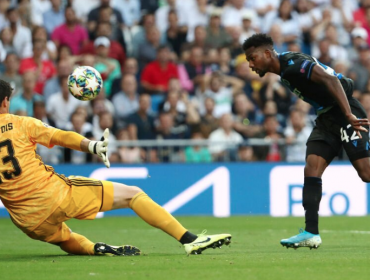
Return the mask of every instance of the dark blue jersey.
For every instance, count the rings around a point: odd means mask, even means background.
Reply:
[[[307,54],[292,52],[286,52],[279,54],[280,68],[281,73],[280,74],[282,83],[289,87],[291,91],[297,95],[298,97],[312,105],[318,114],[325,112],[337,104],[336,100],[331,95],[325,85],[318,84],[312,81],[311,80],[311,76],[313,67],[320,67],[316,65],[319,65],[324,68],[326,72],[337,77],[339,80],[346,94],[347,98],[352,96],[353,88],[353,81],[339,73],[337,73],[331,68],[321,63],[315,58]]]

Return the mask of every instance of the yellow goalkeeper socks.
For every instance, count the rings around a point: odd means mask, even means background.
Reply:
[[[133,197],[130,202],[130,208],[141,218],[146,222],[152,226],[158,228],[162,230],[173,237],[179,241],[181,238],[187,231],[172,215],[159,205],[152,200],[146,193],[140,192]]]
[[[94,255],[94,245],[96,245],[85,237],[76,233],[71,233],[70,239],[61,243],[60,246],[61,249],[70,254],[79,255]]]

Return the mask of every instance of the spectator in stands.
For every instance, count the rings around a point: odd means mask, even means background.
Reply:
[[[134,75],[136,79],[138,86],[138,92],[142,92],[140,82],[140,78],[137,60],[134,58],[130,58],[130,57],[125,60],[122,70],[122,76],[115,79],[112,84],[112,92],[111,97],[112,97],[117,93],[121,91],[121,85],[122,77],[127,74]]]
[[[75,110],[70,117],[70,121],[65,128],[69,131],[73,131],[78,133],[84,136],[89,139],[93,139],[92,129],[92,125],[86,121],[86,117],[82,114]],[[83,164],[91,162],[92,155],[79,151],[68,149],[64,149],[64,162],[67,163],[79,164]]]
[[[203,135],[206,139],[208,139],[210,134],[219,127],[218,123],[218,119],[214,117],[214,115],[215,101],[211,98],[207,97],[204,101],[205,113],[201,117],[200,126],[200,130]]]
[[[222,25],[221,27],[221,21],[222,9],[218,8],[214,8],[211,13],[210,16],[209,24],[206,29],[206,45],[208,45],[213,48],[218,48],[222,47],[227,44],[230,40],[230,37],[226,31]]]
[[[47,34],[50,36],[56,27],[61,25],[65,22],[64,11],[61,0],[50,0],[51,4],[51,8],[47,10],[42,14],[44,25],[47,31]]]
[[[10,0],[6,0],[4,1],[0,1],[0,30],[4,30],[2,29],[6,27],[6,12],[10,5],[11,5],[11,1]]]
[[[7,54],[5,61],[5,72],[1,75],[0,76],[1,79],[6,81],[10,84],[13,89],[13,94],[15,94],[19,93],[22,89],[22,79],[18,72],[20,63],[19,59],[16,53],[11,53],[11,52]]]
[[[254,153],[253,152],[253,148],[250,146],[245,145],[241,144],[240,146],[239,144],[238,150],[237,161],[244,162],[248,162],[255,161]]]
[[[111,22],[101,22],[97,24],[96,35],[98,37],[105,37],[109,39],[110,43],[109,52],[108,56],[111,58],[116,59],[120,64],[122,68],[126,58],[125,52],[122,46],[118,41],[112,40],[112,27],[110,23]],[[90,41],[81,49],[80,54],[96,54],[95,51],[94,41]]]
[[[18,0],[18,10],[20,21],[23,26],[30,27],[34,24],[32,24],[31,16],[30,0]],[[13,4],[15,1],[13,0]]]
[[[129,116],[127,121],[128,125],[128,130],[130,139],[134,140],[155,139],[155,132],[154,117],[149,114],[148,112],[151,106],[150,101],[150,94],[141,94],[139,100],[139,108],[137,112]]]
[[[219,71],[225,75],[229,76],[234,75],[234,69],[231,64],[231,54],[229,49],[225,47],[224,47],[219,50],[219,59],[217,65],[211,70],[215,71]]]
[[[62,45],[66,45],[70,47],[73,55],[77,55],[80,51],[83,46],[88,42],[88,36],[87,32],[84,27],[83,27],[77,23],[77,19],[75,13],[75,12],[71,6],[67,6],[64,13],[65,15],[65,23],[55,28],[51,36],[53,41],[58,48]]]
[[[285,39],[282,33],[280,25],[276,24],[273,24],[270,29],[269,34],[271,37],[274,43],[274,49],[279,53],[286,52],[288,49],[288,45],[286,41],[285,43]]]
[[[261,104],[260,107],[263,108],[268,101],[271,100],[275,102],[277,107],[277,114],[281,115],[283,119],[278,120],[284,122],[284,119],[289,115],[289,109],[291,105],[291,95],[289,89],[281,83],[279,76],[272,74],[268,74],[263,81],[262,87],[259,95]]]
[[[178,21],[178,17],[177,12],[173,11],[175,10],[170,10],[168,13],[168,27],[166,31],[165,30],[166,41],[171,47],[172,49],[176,54],[178,58],[181,56],[181,49],[184,43],[186,43],[187,31],[187,27],[185,26],[179,26]]]
[[[245,138],[251,137],[261,130],[260,126],[256,124],[256,115],[254,106],[251,101],[249,101],[246,95],[242,92],[237,94],[234,98],[234,108],[235,112],[234,121],[234,127],[235,131],[241,134]]]
[[[36,150],[37,154],[41,156],[43,161],[44,162],[50,164],[56,164],[60,163],[61,155],[61,147],[56,147],[52,149],[50,149],[42,145],[37,145],[37,149]],[[45,103],[42,98],[39,100],[35,100],[33,104],[34,118],[41,120],[44,124],[49,125],[55,127],[55,123],[47,116],[45,108]],[[66,149],[64,150],[68,150],[70,149]]]
[[[73,0],[72,2],[72,6],[75,11],[79,22],[81,22],[81,24],[86,25],[87,21],[88,14],[89,14],[91,10],[99,6],[100,2],[100,0],[89,0],[88,5],[86,5],[86,0]]]
[[[158,139],[182,139],[189,138],[188,131],[188,129],[183,129],[182,127],[178,126],[175,125],[176,120],[174,117],[172,112],[170,111],[166,112],[164,111],[159,114],[159,124],[157,128],[156,137]],[[184,123],[183,126],[187,126]]]
[[[220,119],[220,127],[211,133],[209,137],[210,144],[209,149],[215,161],[222,161],[228,159],[231,161],[236,161],[237,157],[237,145],[241,143],[243,140],[242,136],[233,129],[233,120],[231,114],[223,114]]]
[[[286,161],[291,162],[305,162],[306,156],[306,142],[311,133],[312,127],[307,127],[305,121],[306,117],[304,112],[293,108],[290,113],[290,117],[288,123],[288,125],[285,130],[284,133],[287,146],[286,151]]]
[[[368,35],[367,30],[361,27],[355,27],[351,32],[351,44],[347,49],[350,62],[356,62],[358,59],[358,48],[363,45],[367,45]]]
[[[93,126],[93,130],[95,131],[99,131],[99,125],[100,115],[105,112],[109,112],[113,117],[115,115],[115,111],[114,106],[111,101],[107,99],[105,95],[104,88],[103,88],[95,99],[90,102],[90,105],[92,110],[92,114],[88,120]]]
[[[153,12],[157,10],[159,6],[159,0],[140,0],[141,6],[141,10],[144,11],[149,12]]]
[[[32,40],[33,42],[38,40],[45,41],[46,43],[46,47],[41,57],[44,60],[55,61],[57,57],[57,49],[53,41],[48,39],[48,35],[46,29],[41,26],[37,26],[33,28],[32,35]]]
[[[339,43],[338,38],[339,34],[338,34],[336,26],[332,24],[329,24],[325,30],[325,38],[327,38],[330,42],[330,49],[329,51],[331,56],[333,60],[346,60],[348,59],[348,55],[346,49]]]
[[[29,50],[33,47],[29,47],[32,45],[32,38],[30,29],[24,26],[22,26],[19,20],[19,16],[17,8],[12,7],[7,10],[6,15],[9,25],[10,28],[13,34],[13,45],[17,54],[20,58],[24,58],[28,56],[29,56]]]
[[[110,44],[110,40],[106,37],[98,37],[94,42],[95,51],[96,55],[96,62],[93,67],[100,72],[104,81],[103,85],[105,90],[106,95],[108,98],[111,94],[111,89],[113,81],[117,78],[121,76],[121,68],[119,62],[115,59],[109,58]]]
[[[111,39],[118,41],[125,49],[125,41],[123,37],[123,30],[124,26],[120,24],[115,23],[112,19],[113,15],[113,10],[110,6],[106,6],[106,7],[101,8],[99,12],[99,17],[98,22],[106,22],[111,24],[112,30],[111,35]],[[90,32],[89,37],[92,39],[97,38],[96,29],[92,32]]]
[[[359,90],[359,91],[363,92],[365,88],[370,76],[369,73],[368,68],[370,56],[370,49],[369,45],[365,44],[358,47],[359,57],[358,61],[350,68],[348,77],[352,79],[354,82],[354,86],[355,90]]]
[[[47,80],[44,87],[43,91],[43,95],[46,102],[47,102],[50,97],[51,96],[55,93],[61,92],[60,81],[63,78],[65,78],[69,76],[72,72],[72,66],[69,60],[65,59],[61,60],[59,60],[57,64],[57,75],[52,78]]]
[[[279,6],[280,0],[262,0],[258,1],[245,1],[246,3],[245,5],[250,8],[256,11],[259,17],[260,16],[262,18],[267,14],[272,11],[277,10]]]
[[[241,34],[239,38],[240,44],[243,44],[245,40],[251,36],[257,32],[255,31],[259,31],[259,28],[254,27],[253,24],[254,17],[254,13],[249,10],[250,11],[245,11],[242,16],[242,29]]]
[[[212,46],[213,45],[209,44],[206,40],[207,36],[206,28],[204,26],[200,25],[199,25],[194,28],[194,40],[189,43],[184,44],[181,49],[182,52],[191,50],[192,48],[197,47],[202,48],[205,54],[206,53],[207,53]]]
[[[215,106],[215,102],[212,98],[208,97],[204,100],[205,113],[202,116],[200,122],[200,130],[205,138],[208,139],[209,135],[218,128],[218,121],[219,120],[214,117],[213,113]]]
[[[186,133],[184,131],[177,129],[174,125],[174,120],[171,114],[166,112],[161,112],[158,119],[158,125],[156,135],[156,139],[161,140],[172,140],[188,138]],[[169,146],[162,146],[157,148],[157,155],[161,162],[177,162],[181,161],[181,155],[179,147]]]
[[[70,117],[77,107],[87,105],[86,102],[81,101],[76,99],[69,93],[67,81],[68,81],[68,77],[63,77],[59,80],[60,84],[61,91],[52,95],[48,100],[46,104],[46,109],[49,116],[55,123],[57,127],[61,129],[65,129],[70,119]]]
[[[254,22],[255,27],[258,27],[258,16],[255,10],[246,8],[244,6],[244,0],[230,0],[229,5],[225,7],[222,16],[222,24],[229,32],[236,27],[240,27],[242,23],[242,19],[244,14],[249,13],[253,16]]]
[[[255,100],[254,100],[252,96],[253,90],[252,84],[254,83],[255,79],[259,79],[259,76],[254,74],[249,67],[249,65],[247,61],[246,60],[244,55],[239,55],[235,61],[235,76],[240,79],[244,81],[245,83],[243,90],[243,91],[251,101],[255,104],[257,104]]]
[[[368,119],[370,116],[370,93],[365,93],[360,96],[360,101],[366,112]]]
[[[131,56],[132,56],[136,58],[138,55],[138,50],[140,45],[144,43],[145,43],[147,35],[148,30],[155,26],[155,17],[153,13],[148,12],[143,15],[141,19],[140,26],[133,28],[132,33],[132,42],[127,44],[127,51],[130,57]]]
[[[154,26],[153,26],[147,30],[146,35],[146,41],[140,44],[138,50],[137,54],[137,58],[139,63],[139,68],[142,69],[149,63],[155,60],[157,54],[157,50],[160,45],[161,40],[161,36],[159,30]]]
[[[181,99],[180,101],[180,96],[179,92],[175,91],[169,91],[167,95],[167,99],[164,104],[162,111],[168,113],[172,116],[173,120],[173,127],[177,134],[182,134],[184,138],[189,138],[189,129],[188,124],[194,123],[194,116],[187,114],[187,107],[185,103]]]
[[[51,7],[52,6],[49,0],[32,0],[30,1],[31,17],[31,21],[33,26],[41,26],[45,24],[47,24],[43,22],[43,13],[49,10]]]
[[[269,140],[278,140],[283,138],[282,134],[278,132],[279,124],[275,115],[265,115],[263,126],[263,130],[255,135],[254,134],[254,138],[259,138]],[[274,142],[269,145],[265,146],[254,146],[254,153],[258,161],[270,161],[274,162],[282,160],[282,155],[278,143]]]
[[[36,98],[36,99],[33,103],[33,117],[40,120],[44,123],[51,126],[55,127],[56,125],[54,121],[47,115],[45,102],[43,98],[42,97],[40,98]]]
[[[330,67],[332,64],[333,60],[330,54],[330,42],[327,38],[323,38],[323,39],[319,41],[318,46],[318,50],[319,52],[317,57],[320,62]]]
[[[186,14],[184,10],[182,9],[180,4],[181,0],[167,0],[167,5],[162,6],[156,10],[155,15],[155,24],[162,34],[163,33],[167,31],[171,24],[171,18],[170,13],[176,15],[176,27],[180,29],[180,30],[184,28],[184,26],[186,31],[187,31],[186,22]],[[173,15],[171,16],[174,17]]]
[[[18,111],[25,111],[27,116],[33,116],[33,104],[36,99],[38,94],[34,92],[34,90],[36,82],[36,76],[34,72],[30,71],[27,72],[25,72],[22,76],[22,87],[23,89],[21,93],[17,95],[12,97],[11,102],[10,108],[9,109],[10,113],[15,113]]]
[[[118,152],[120,156],[121,160],[121,162],[126,163],[137,163],[141,162],[141,152],[140,148],[136,147],[132,147],[120,146],[118,144]],[[120,129],[117,133],[117,140],[120,141],[130,141],[129,134],[127,130],[128,129]]]
[[[210,69],[205,65],[203,58],[203,49],[197,46],[191,47],[190,53],[189,62],[184,63],[186,64],[179,65],[178,69],[180,81],[183,88],[187,90],[192,95],[194,94],[196,87],[202,83],[205,74],[210,73]]]
[[[124,21],[125,26],[131,27],[138,24],[140,20],[141,14],[140,1],[138,0],[113,0],[112,3],[112,7],[120,12]]]
[[[178,78],[178,71],[176,65],[170,62],[170,51],[167,45],[161,45],[157,50],[157,59],[154,61],[146,65],[142,72],[141,81],[143,89],[147,92],[152,93],[157,93],[162,94],[167,91],[167,87],[170,79],[173,78]]]
[[[4,49],[6,53],[16,52],[16,49],[14,45],[13,44],[13,37],[14,37],[11,29],[9,28],[11,27],[6,27],[2,29],[0,33],[0,40]]]
[[[192,42],[194,40],[195,32],[195,28],[198,26],[203,26],[203,27],[207,26],[209,20],[208,17],[209,8],[207,6],[207,0],[196,0],[188,6],[188,9],[186,10],[187,16],[186,23],[188,27],[187,40],[188,42]],[[180,1],[183,2],[185,1]]]
[[[28,58],[22,59],[20,65],[19,71],[21,75],[22,74],[28,71],[32,71],[36,73],[37,80],[34,91],[40,94],[43,94],[43,89],[46,81],[56,75],[56,70],[52,62],[48,60],[43,60],[42,55],[46,48],[46,40],[34,40],[33,44],[32,52],[33,50],[33,56]]]
[[[135,76],[131,74],[127,74],[122,77],[121,87],[121,91],[119,93],[115,94],[112,100],[115,108],[116,114],[119,118],[124,118],[134,113],[138,110],[139,106],[139,96],[137,90],[137,82]]]
[[[289,42],[301,39],[302,33],[301,29],[300,29],[298,20],[298,16],[297,12],[293,10],[293,6],[290,0],[281,0],[278,10],[269,12],[265,17],[262,26],[262,32],[266,33],[270,32],[271,27],[275,24],[278,24],[281,28],[282,33],[284,37],[284,42]]]
[[[237,93],[241,91],[244,86],[244,82],[237,78],[230,76],[223,75],[221,72],[214,72],[209,76],[204,79],[204,84],[201,88],[196,94],[200,104],[204,104],[204,99],[208,97],[214,99],[215,103],[215,107],[213,113],[216,118],[219,118],[223,115],[227,113],[231,113],[232,109],[233,96]],[[204,108],[200,107],[200,112],[203,113],[204,112]]]
[[[212,162],[212,157],[208,148],[203,146],[197,146],[190,146],[186,148],[184,152],[185,158],[185,162],[190,163]],[[204,138],[201,132],[196,131],[192,133],[191,138],[193,140],[204,140]]]
[[[124,22],[121,12],[116,9],[111,7],[111,5],[110,0],[100,0],[100,6],[97,7],[91,10],[88,15],[88,20],[87,27],[90,34],[93,34],[98,24],[99,20],[102,21],[106,21],[100,17],[102,17],[101,13],[105,8],[105,10],[108,14],[108,19],[112,25],[113,26],[117,26],[120,30],[123,26]],[[94,39],[93,35],[92,37],[91,35],[90,39]],[[105,18],[105,14],[103,17]]]
[[[241,27],[237,26],[236,26],[232,28],[229,33],[230,33],[231,41],[224,47],[227,47],[229,49],[231,56],[232,59],[234,59],[239,55],[245,55],[241,49],[240,51],[240,47]]]

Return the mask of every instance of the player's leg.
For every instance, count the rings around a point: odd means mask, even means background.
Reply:
[[[359,159],[358,159],[352,162],[352,164],[355,168],[359,176],[362,180],[364,182],[370,183],[370,157],[365,156],[367,157]]]
[[[280,241],[283,246],[294,248],[303,247],[318,248],[321,244],[321,240],[318,227],[319,219],[318,211],[322,195],[322,180],[321,178],[326,168],[335,156],[337,155],[338,151],[332,148],[330,145],[323,141],[310,141],[307,143],[306,164],[304,171],[304,183],[302,195],[302,203],[305,210],[305,222],[306,226],[304,231],[297,235]]]
[[[231,239],[231,234],[205,235],[198,236],[186,230],[167,210],[166,210],[155,202],[145,193],[140,188],[133,186],[129,186],[117,183],[113,183],[114,189],[114,197],[113,204],[111,209],[130,208],[140,217],[146,222],[152,226],[160,229],[176,239],[182,244],[185,245],[185,249],[188,254],[194,253],[195,254],[199,254],[204,250],[211,247],[219,247],[224,244],[229,244]]]
[[[365,182],[370,182],[370,154],[369,133],[361,131],[361,139],[350,125],[347,125],[341,128],[346,137],[343,137],[343,146],[352,164],[356,170],[360,178]],[[365,110],[362,106],[359,101],[355,99],[350,100],[351,109],[352,113],[359,118],[368,118]],[[370,129],[366,125],[365,128]]]

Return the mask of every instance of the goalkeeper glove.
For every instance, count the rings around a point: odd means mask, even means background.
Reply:
[[[88,148],[89,152],[93,154],[97,154],[103,161],[107,168],[111,167],[110,166],[110,163],[107,155],[109,140],[108,141],[109,134],[109,130],[107,127],[104,132],[102,137],[100,141],[90,141]]]

